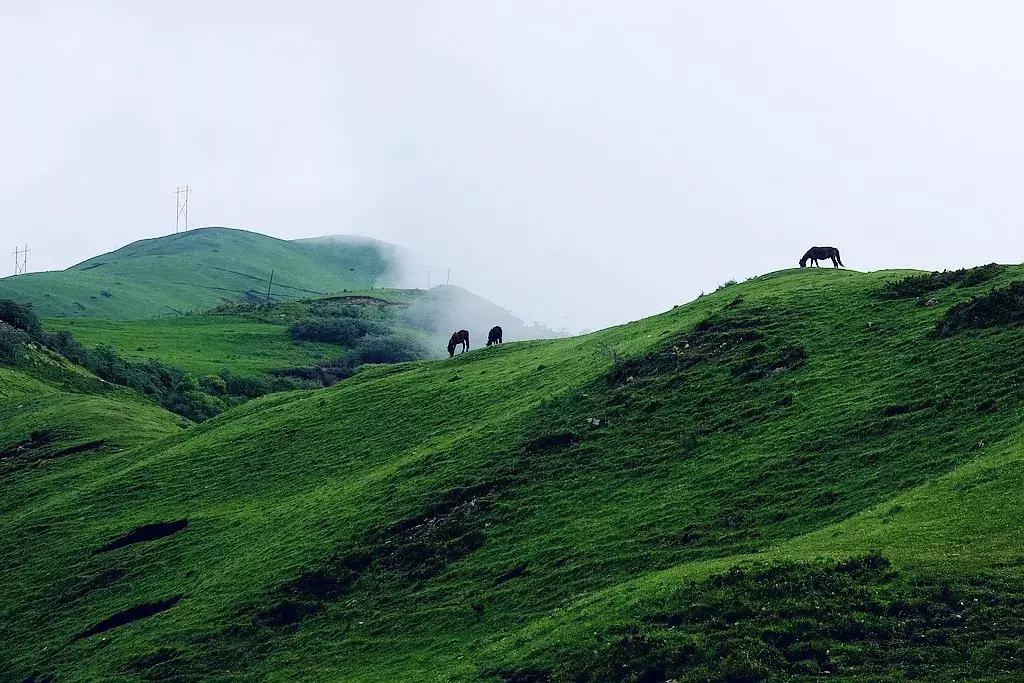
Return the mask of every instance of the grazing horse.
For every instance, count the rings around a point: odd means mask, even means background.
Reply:
[[[811,247],[799,261],[799,266],[802,268],[806,266],[809,259],[814,266],[818,266],[818,260],[831,259],[835,268],[839,268],[841,266],[845,267],[841,260],[839,250],[834,247]]]
[[[486,346],[489,347],[493,344],[498,345],[503,343],[502,337],[504,332],[500,326],[495,326],[489,331]]]
[[[454,356],[456,347],[461,344],[463,348],[462,352],[468,351],[470,342],[469,332],[463,329],[456,332],[451,336],[447,349],[449,353],[450,357]]]

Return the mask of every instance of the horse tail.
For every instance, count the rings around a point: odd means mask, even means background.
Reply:
[[[845,264],[842,262],[839,250],[837,248],[835,251],[835,255],[839,265],[845,268]]]

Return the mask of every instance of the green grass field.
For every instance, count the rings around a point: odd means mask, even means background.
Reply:
[[[369,319],[391,320],[396,331],[413,335],[423,340],[425,357],[442,357],[450,331],[466,325],[473,331],[476,345],[482,344],[491,325],[501,322],[508,340],[551,334],[548,330],[529,327],[518,318],[470,292],[452,287],[439,287],[430,291],[394,289],[354,289],[338,295],[261,304],[223,304],[215,310],[186,315],[175,315],[133,320],[100,318],[50,318],[45,321],[48,331],[66,330],[87,347],[113,346],[122,357],[134,361],[154,359],[197,375],[216,375],[223,370],[242,376],[262,377],[280,369],[307,367],[336,358],[344,348],[336,344],[293,340],[287,330],[293,323],[333,308],[356,307]]]
[[[1012,361],[1024,351],[1024,301],[1006,286],[1024,279],[1024,267],[1012,265],[963,278],[882,292],[910,272],[784,271],[730,286],[658,316],[581,337],[513,343],[448,359],[372,367],[330,389],[276,394],[255,400],[186,430],[130,397],[85,393],[92,400],[119,401],[123,419],[81,420],[75,410],[47,414],[46,425],[125,446],[51,458],[45,445],[34,446],[32,467],[8,454],[0,503],[0,679],[111,680],[593,681],[730,680],[1019,680],[1024,674],[1024,562],[1021,491],[1024,478],[1024,372]],[[40,427],[25,422],[3,432],[2,453]],[[11,403],[56,401],[29,381]]]
[[[66,329],[87,346],[112,345],[123,358],[136,361],[154,358],[198,375],[215,375],[224,369],[240,375],[261,376],[280,368],[310,366],[337,353],[337,347],[325,343],[292,341],[284,324],[258,321],[243,315],[196,314],[188,316],[140,320],[52,319],[47,322],[47,329]]]

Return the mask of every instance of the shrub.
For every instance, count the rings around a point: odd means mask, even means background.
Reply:
[[[0,365],[16,365],[21,361],[24,355],[24,348],[22,335],[12,331],[6,330],[0,330]]]
[[[41,341],[46,346],[59,353],[72,362],[84,366],[88,351],[69,331],[64,330],[53,333],[45,333]]]
[[[344,317],[334,318],[307,318],[298,321],[291,326],[289,333],[294,340],[301,341],[312,341],[332,343],[347,346],[353,346],[360,339],[369,333],[379,333],[383,331],[382,326],[372,321],[361,319]]]
[[[962,287],[968,287],[975,286],[991,279],[1002,271],[1002,267],[996,264],[990,264],[979,267],[952,271],[935,272],[928,274],[909,276],[900,280],[885,283],[878,292],[880,297],[890,299],[917,298],[933,291],[955,285]]]
[[[936,326],[934,332],[937,336],[949,336],[964,329],[981,328],[1002,325],[1018,325],[1024,323],[1024,282],[1015,282],[1004,288],[996,289],[950,308]]]
[[[39,319],[29,306],[25,306],[8,299],[0,299],[0,320],[15,328],[27,333],[36,340],[42,336],[42,325]]]
[[[236,375],[225,369],[220,372],[219,376],[224,383],[228,394],[235,396],[242,396],[248,398],[255,398],[271,392],[269,383],[264,379]]]
[[[425,357],[426,353],[421,342],[410,335],[398,334],[393,334],[388,336],[377,335],[367,336],[359,341],[356,348],[362,363],[395,363],[411,361]]]

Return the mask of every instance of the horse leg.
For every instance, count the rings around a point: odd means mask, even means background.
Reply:
[[[838,269],[839,267],[838,263],[835,256],[832,256],[831,259],[833,263],[834,268]]]

